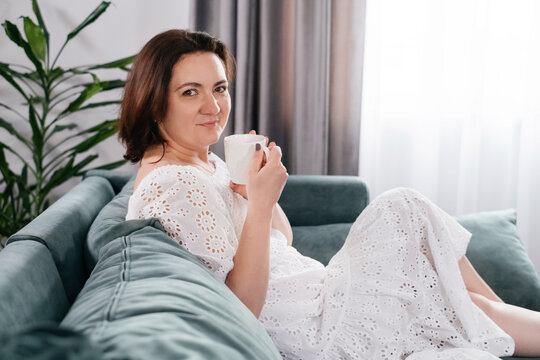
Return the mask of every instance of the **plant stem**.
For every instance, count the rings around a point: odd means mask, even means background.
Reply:
[[[66,39],[66,41],[65,41],[60,49],[57,54],[55,58],[51,67],[52,68],[54,68],[55,64],[63,50],[67,44],[69,40],[70,39]]]

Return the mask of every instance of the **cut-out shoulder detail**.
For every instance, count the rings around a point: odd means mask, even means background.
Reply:
[[[463,256],[470,236],[456,221],[420,194],[406,189],[397,189],[386,193],[373,200],[354,223],[342,249],[333,257],[327,267],[298,253],[278,231],[272,231],[270,242],[270,270],[267,294],[259,319],[277,346],[284,359],[312,359],[316,360],[355,359],[453,359],[463,357],[493,359],[513,353],[513,340],[472,303],[461,277],[457,260]],[[247,211],[247,201],[230,189],[228,172],[223,161],[216,157],[216,171],[212,177],[191,167],[168,165],[153,170],[140,183],[129,202],[127,219],[156,217],[170,237],[196,256],[223,281],[233,266],[233,261]]]
[[[218,167],[216,159],[218,159],[216,155],[210,152],[209,157],[210,162],[214,167],[214,171],[211,175],[201,170],[196,166],[189,164],[169,164],[161,165],[151,168],[143,175],[139,178],[139,173],[137,175],[134,185],[134,191],[136,191],[142,181],[155,171],[159,169],[168,167],[175,168],[190,168],[203,174],[211,177],[217,175]],[[137,171],[140,172],[142,170],[140,169]]]

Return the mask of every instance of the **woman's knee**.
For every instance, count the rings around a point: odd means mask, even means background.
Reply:
[[[417,203],[418,201],[423,202],[427,200],[424,195],[417,191],[411,188],[403,187],[398,187],[386,191],[379,195],[374,201],[385,203],[390,207],[400,204],[405,204],[409,206],[413,203]]]

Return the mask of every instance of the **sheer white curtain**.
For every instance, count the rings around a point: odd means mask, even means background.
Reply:
[[[366,14],[366,33],[360,151],[360,175],[369,183],[373,197],[392,187],[401,186],[413,187],[424,193],[448,212],[454,215],[480,211],[517,208],[520,235],[536,267],[540,271],[540,2],[535,0],[409,0],[368,0]]]

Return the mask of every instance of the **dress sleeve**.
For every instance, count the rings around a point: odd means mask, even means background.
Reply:
[[[233,265],[233,258],[238,245],[233,223],[233,216],[210,179],[201,174],[195,172],[190,168],[175,166],[166,166],[155,170],[141,183],[142,187],[133,194],[134,198],[136,217],[141,218],[157,218],[166,231],[168,235],[196,256],[224,282]]]

